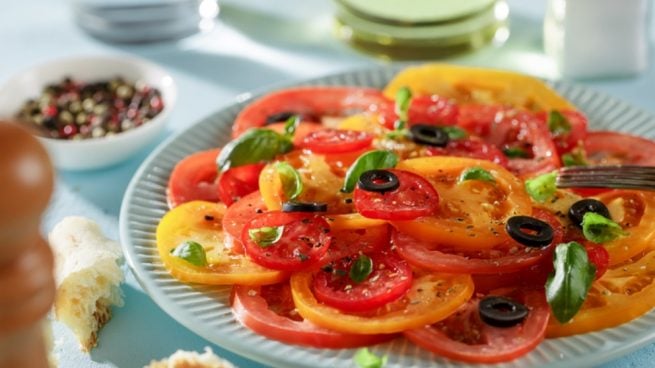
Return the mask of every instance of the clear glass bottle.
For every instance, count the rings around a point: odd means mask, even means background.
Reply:
[[[494,40],[504,42],[509,35],[507,24],[509,9],[507,3],[503,0],[383,0],[336,0],[337,8],[336,17],[336,35],[356,47],[370,53],[392,59],[422,59],[440,57],[476,49]]]

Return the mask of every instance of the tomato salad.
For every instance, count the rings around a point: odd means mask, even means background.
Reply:
[[[205,284],[234,285],[231,302],[236,319],[257,333],[287,343],[323,348],[350,348],[380,343],[402,336],[442,357],[469,362],[491,363],[512,360],[533,350],[543,339],[595,331],[628,322],[655,307],[655,195],[635,190],[560,190],[555,187],[555,170],[562,166],[616,163],[654,165],[655,141],[616,132],[588,131],[586,117],[539,80],[507,72],[432,64],[403,70],[382,90],[354,87],[299,87],[271,93],[249,104],[234,121],[233,140],[224,147],[191,154],[172,171],[167,193],[171,209],[159,223],[156,236],[159,253],[167,269],[181,281]]]

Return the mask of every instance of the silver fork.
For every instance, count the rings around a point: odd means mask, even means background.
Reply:
[[[610,165],[606,166],[572,166],[559,169],[556,182],[557,188],[580,188],[584,187],[597,188],[633,189],[650,190],[655,190],[655,167],[649,166],[623,165]]]

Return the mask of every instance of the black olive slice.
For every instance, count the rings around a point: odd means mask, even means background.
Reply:
[[[423,124],[416,124],[411,127],[410,130],[412,140],[417,143],[440,147],[444,147],[448,144],[449,140],[449,136],[445,130],[439,127],[431,125]]]
[[[291,111],[283,111],[278,113],[272,114],[267,117],[265,121],[265,125],[267,125],[281,122],[285,122],[290,118],[295,115],[299,115],[298,113]]]
[[[290,201],[288,202],[284,202],[282,206],[282,211],[285,212],[327,212],[327,203],[311,202],[296,202]]]
[[[375,192],[383,192],[392,191],[398,188],[400,184],[398,177],[388,170],[370,170],[361,174],[358,181],[358,188],[366,191]]]
[[[607,207],[601,202],[597,200],[593,199],[583,199],[576,202],[569,208],[568,215],[574,225],[581,227],[584,216],[587,212],[593,212],[605,217],[611,220],[611,216]]]
[[[480,300],[478,308],[480,317],[483,322],[494,327],[511,327],[521,323],[527,316],[529,312],[528,308],[524,305],[509,298],[498,296],[488,296]]]
[[[552,227],[548,223],[529,216],[515,216],[508,219],[505,228],[506,232],[516,241],[528,247],[543,247],[549,245],[553,240],[554,232]]]

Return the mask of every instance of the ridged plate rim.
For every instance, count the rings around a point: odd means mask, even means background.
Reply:
[[[158,146],[141,165],[126,190],[120,213],[120,234],[122,247],[129,266],[143,289],[167,314],[198,335],[226,349],[256,361],[276,367],[353,367],[352,357],[356,349],[333,350],[308,348],[286,344],[267,339],[241,326],[234,318],[228,305],[229,287],[215,287],[184,284],[171,277],[164,268],[157,254],[154,236],[157,223],[167,210],[165,191],[169,173],[176,162],[190,153],[222,145],[229,140],[232,122],[239,110],[263,93],[239,95],[234,102],[171,137]],[[475,367],[488,366],[510,368],[533,366],[560,368],[594,366],[626,354],[655,341],[655,309],[636,320],[618,327],[576,336],[546,340],[526,356],[514,361],[495,365],[471,364],[456,362],[441,358],[421,349],[401,338],[371,348],[376,354],[389,354],[388,367]],[[553,88],[587,114],[592,129],[607,129],[627,132],[655,139],[655,115],[606,94],[578,85],[561,82],[549,82]],[[380,88],[397,73],[400,67],[379,67],[330,75],[284,86],[319,85],[348,85]]]

